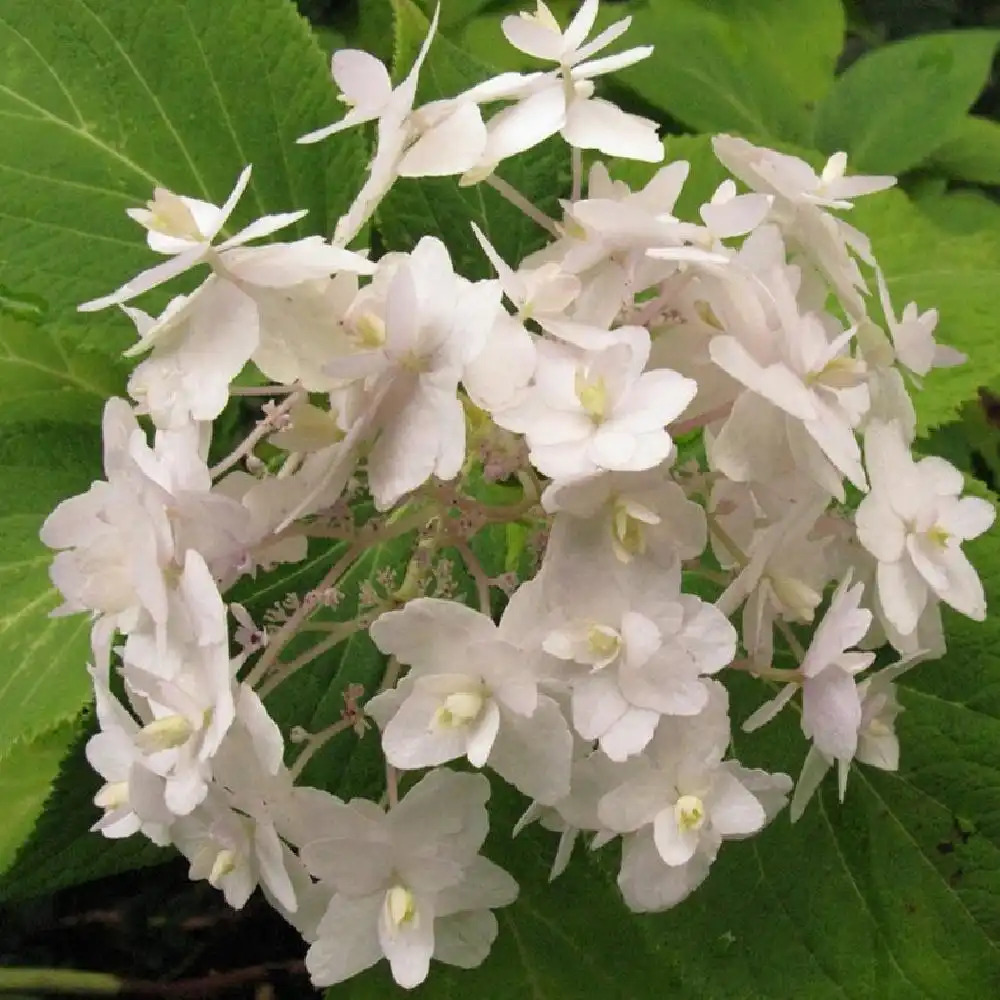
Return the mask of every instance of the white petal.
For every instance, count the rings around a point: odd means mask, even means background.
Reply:
[[[470,103],[463,103],[442,121],[422,134],[403,156],[397,167],[398,176],[405,177],[445,176],[463,173],[471,168],[479,160],[487,141],[487,131],[477,105]]]
[[[201,245],[191,250],[174,257],[140,273],[116,291],[104,297],[86,302],[77,307],[79,312],[97,311],[112,305],[125,303],[179,275],[200,262],[206,253],[206,248]]]
[[[498,933],[497,918],[488,910],[458,913],[438,918],[435,922],[435,947],[433,958],[438,961],[465,969],[475,968],[485,960]]]
[[[812,745],[806,758],[795,789],[789,808],[790,819],[793,824],[800,818],[806,806],[820,784],[823,778],[832,765],[832,760],[826,757],[816,747]]]
[[[574,727],[583,738],[591,740],[599,738],[629,710],[630,706],[620,691],[616,678],[605,671],[581,678],[574,684],[572,694],[572,714]]]
[[[858,733],[862,716],[861,703],[854,678],[835,666],[830,666],[812,678],[807,678],[803,685],[802,730],[825,755],[848,761],[853,757],[857,747]]]
[[[878,562],[876,573],[879,602],[887,618],[901,634],[907,635],[913,632],[927,603],[928,587],[922,576],[915,569],[909,559],[905,557],[895,562]]]
[[[541,696],[535,714],[527,718],[507,713],[503,714],[500,730],[488,763],[498,774],[526,795],[545,804],[551,804],[568,794],[570,789],[570,771],[573,739],[562,713],[554,700]]]
[[[412,989],[426,979],[434,949],[434,918],[425,902],[418,898],[416,917],[396,928],[390,926],[384,906],[378,922],[379,943],[390,964],[392,975],[397,984],[407,989]]]
[[[471,917],[474,911],[502,907],[514,902],[518,894],[518,884],[510,874],[483,856],[477,855],[465,870],[463,880],[457,885],[442,890],[435,902],[435,912],[439,918],[453,913],[464,912]]]
[[[711,858],[699,851],[687,864],[675,867],[665,865],[649,833],[645,831],[624,840],[622,862],[618,883],[626,903],[634,912],[658,912],[676,905],[692,893],[708,876]]]
[[[779,712],[794,696],[798,688],[798,684],[787,684],[774,698],[766,702],[746,719],[742,727],[743,731],[748,733],[753,732],[773,720]]]
[[[566,108],[565,99],[560,83],[554,82],[524,100],[494,115],[488,123],[488,142],[483,156],[487,163],[492,164],[532,148],[560,130],[566,120]]]
[[[297,222],[307,214],[308,210],[301,210],[294,212],[263,216],[251,223],[232,237],[218,246],[220,251],[230,248],[240,246],[252,240],[261,238]]]
[[[407,603],[403,609],[382,614],[370,627],[370,636],[383,652],[397,656],[403,662],[420,668],[435,667],[438,672],[450,671],[463,662],[466,645],[476,642],[492,640],[496,634],[496,627],[488,616],[457,602],[432,598],[418,598]]]
[[[733,775],[725,771],[719,771],[705,804],[712,827],[725,837],[739,837],[755,833],[765,825],[766,815],[763,807],[757,798]]]
[[[382,62],[364,50],[350,49],[342,49],[333,53],[331,61],[331,72],[333,79],[350,105],[369,110],[375,111],[385,104],[392,92],[392,86],[388,70]]]
[[[608,155],[656,163],[662,161],[665,152],[657,132],[657,122],[624,112],[614,104],[597,98],[573,100],[568,110],[565,123],[562,127],[562,135],[570,145],[580,149],[596,149]]]
[[[642,708],[631,708],[600,737],[600,747],[612,761],[621,762],[632,756],[640,753],[649,745],[660,719],[660,712]]]
[[[333,897],[318,927],[318,937],[306,953],[306,966],[314,986],[329,986],[343,981],[372,966],[383,957],[377,934],[377,926],[382,904],[382,893],[353,900],[338,894]]]
[[[500,713],[499,708],[495,701],[490,699],[483,709],[483,714],[469,734],[466,755],[473,767],[480,768],[484,766],[491,752],[499,730],[500,722]]]
[[[653,826],[654,840],[658,853],[665,863],[673,867],[685,865],[695,855],[700,839],[700,831],[693,829],[681,831],[672,806],[657,814]]]

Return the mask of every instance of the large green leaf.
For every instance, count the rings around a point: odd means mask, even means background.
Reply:
[[[923,311],[934,307],[941,313],[936,335],[940,342],[953,346],[969,355],[969,361],[958,367],[933,370],[925,380],[923,390],[914,394],[919,426],[922,432],[953,419],[961,405],[974,397],[979,386],[994,383],[1000,376],[1000,316],[996,308],[996,295],[1000,282],[1000,232],[991,229],[973,233],[947,232],[936,226],[899,191],[890,191],[859,202],[849,220],[871,236],[874,252],[884,271],[898,316],[908,301],[915,301]]]
[[[1000,32],[981,30],[926,35],[887,45],[866,54],[844,73],[818,109],[815,138],[819,148],[827,152],[848,151],[856,171],[898,174],[916,167],[946,141],[965,116],[987,81]]]
[[[504,258],[514,265],[545,242],[546,233],[485,183],[461,189],[454,178],[399,180],[377,213],[378,227],[388,250],[411,250],[423,235],[435,235],[447,244],[457,271],[468,278],[492,277],[492,269],[473,234],[470,223],[475,220]],[[499,172],[514,187],[548,214],[559,215],[558,197],[568,193],[569,149],[557,138],[503,166]],[[420,100],[430,100],[454,95],[494,74],[492,68],[477,62],[439,35],[434,41],[421,72]],[[392,0],[396,18],[396,74],[407,69],[427,32],[427,19],[411,0]]]
[[[100,422],[104,402],[109,396],[122,393],[127,375],[126,367],[86,348],[46,326],[38,326],[0,314],[0,423],[21,422],[35,419]]]
[[[927,165],[942,172],[948,177],[963,181],[991,185],[1000,185],[1000,123],[989,119],[970,115],[961,119],[943,144],[932,152]]]
[[[41,523],[61,499],[87,489],[95,474],[99,475],[100,447],[98,431],[53,424],[16,426],[0,434],[0,590],[4,598],[0,613],[0,755],[17,740],[29,738],[75,716],[89,697],[89,679],[84,668],[89,654],[89,622],[84,615],[50,618],[49,614],[62,600],[49,583],[48,568],[52,554],[37,538]]]
[[[763,139],[780,139],[791,142],[804,141],[810,130],[808,106],[823,94],[832,77],[832,66],[842,42],[843,20],[838,5],[826,2],[793,5],[777,0],[743,0],[739,3],[722,5],[702,0],[652,0],[636,8],[629,38],[632,44],[654,44],[654,55],[616,76],[651,104],[694,129],[707,132],[733,131]]]
[[[489,854],[521,881],[521,898],[500,917],[500,936],[484,966],[468,973],[436,965],[415,997],[440,1000],[469,996],[627,1000],[650,996],[689,996],[707,1000],[843,1000],[849,998],[952,1000],[993,996],[1000,977],[1000,658],[996,620],[978,624],[946,612],[949,652],[944,662],[924,664],[906,678],[901,695],[905,710],[899,721],[903,763],[898,774],[855,768],[844,805],[837,804],[832,776],[795,827],[782,815],[758,838],[725,844],[707,882],[685,902],[663,915],[638,918],[627,913],[614,887],[618,851],[613,845],[595,855],[578,848],[567,873],[551,885],[545,884],[555,837],[533,828],[509,842],[506,831],[522,802],[498,786]],[[736,750],[746,763],[797,773],[805,752],[796,714],[789,711],[759,734],[738,739]],[[994,532],[967,547],[992,596],[1000,592],[1000,538]],[[328,992],[328,1000],[375,1000],[391,990],[385,966]],[[734,719],[737,724],[766,696],[757,683],[740,677],[732,686]]]
[[[244,164],[253,163],[254,177],[234,226],[262,213],[308,208],[310,214],[298,227],[299,234],[330,231],[334,218],[352,201],[364,163],[363,139],[351,133],[312,149],[295,146],[295,137],[338,117],[326,61],[307,25],[285,0],[161,0],[152,6],[125,0],[65,0],[56,12],[31,0],[5,0],[0,15],[0,174],[4,194],[0,214],[0,282],[16,293],[41,296],[53,317],[73,320],[76,303],[108,291],[153,261],[139,228],[125,216],[125,209],[149,199],[155,184],[218,203],[226,198]],[[127,320],[113,315],[87,319],[83,338],[113,351],[132,341]]]
[[[9,842],[17,849],[10,866],[0,865],[0,900],[6,902],[47,894],[66,887],[168,860],[174,855],[139,836],[111,841],[89,830],[100,814],[92,799],[103,782],[84,758],[84,746],[96,727],[73,722],[64,724],[32,741],[15,747],[13,753],[21,746],[48,750],[49,757],[39,754],[37,773],[29,784],[25,778],[25,796],[32,795],[31,825],[25,823]]]
[[[4,804],[4,822],[0,829],[0,875],[6,872],[22,842],[28,838],[43,807],[51,785],[58,772],[60,763],[76,732],[75,722],[65,722],[35,737],[19,740],[0,755],[0,799]]]

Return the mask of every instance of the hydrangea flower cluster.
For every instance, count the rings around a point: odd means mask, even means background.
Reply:
[[[307,965],[316,985],[336,984],[385,958],[401,987],[422,983],[432,959],[468,968],[483,962],[498,931],[493,910],[513,902],[516,881],[479,853],[488,831],[486,767],[531,800],[515,832],[533,820],[559,834],[551,875],[562,873],[580,836],[593,848],[621,839],[620,890],[632,911],[674,907],[704,881],[725,841],[756,836],[789,802],[794,820],[834,764],[843,796],[853,763],[891,770],[898,766],[896,679],[906,668],[942,653],[941,603],[977,620],[985,616],[984,590],[961,545],[991,526],[993,507],[963,493],[963,476],[940,457],[913,457],[915,418],[908,390],[933,368],[964,360],[934,341],[935,312],[895,311],[866,237],[841,218],[855,198],[892,186],[893,178],[848,176],[840,153],[818,173],[800,159],[721,134],[714,153],[732,175],[689,222],[673,214],[690,165],[668,162],[639,191],[614,178],[600,156],[660,162],[665,154],[654,124],[594,95],[598,77],[650,56],[649,45],[601,55],[629,27],[627,17],[591,38],[599,0],[586,0],[564,30],[540,0],[535,11],[502,20],[508,42],[551,68],[493,78],[449,99],[414,107],[418,77],[436,29],[436,17],[410,72],[395,88],[384,65],[363,51],[337,51],[331,69],[349,112],[302,142],[374,121],[377,140],[364,185],[332,237],[263,243],[303,214],[267,215],[231,236],[225,227],[251,176],[248,166],[222,207],[157,188],[147,207],[128,211],[163,261],[82,310],[121,306],[137,329],[129,397],[107,402],[103,423],[105,479],[56,508],[42,528],[65,613],[90,613],[98,732],[86,752],[101,777],[99,833],[171,844],[236,908],[258,887],[309,943]],[[397,178],[429,175],[492,185],[546,231],[546,246],[522,260],[504,260],[479,228],[474,232],[497,278],[473,281],[455,273],[448,247],[432,235],[377,260],[349,248]],[[269,695],[360,630],[389,658],[380,690],[346,689],[343,718],[319,733],[282,732],[265,707]],[[330,740],[379,740],[387,771],[382,800],[343,800],[300,779]],[[506,161],[557,135],[568,145],[573,177],[561,220],[548,217],[495,172]],[[742,766],[730,753],[732,726],[763,727],[791,702],[799,711],[807,757],[799,779]],[[329,572],[305,594],[292,593],[260,622],[222,596],[242,577],[305,560],[308,546],[327,546]],[[536,563],[516,578],[488,576],[471,540],[506,524],[528,538]],[[258,423],[225,459],[208,465],[214,422],[237,395],[264,403]],[[352,569],[371,547],[409,539],[406,569],[358,585]],[[153,317],[128,303],[195,266],[208,271],[203,283]],[[724,679],[736,671],[761,680],[760,708],[733,719]],[[873,279],[880,318],[868,314]]]

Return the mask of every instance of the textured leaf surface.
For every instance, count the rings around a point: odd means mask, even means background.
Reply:
[[[5,0],[0,13],[0,172],[5,197],[0,210],[0,282],[16,293],[41,296],[53,317],[74,318],[75,304],[110,290],[153,262],[139,229],[123,211],[150,198],[155,185],[220,204],[226,198],[244,164],[253,163],[255,176],[234,225],[264,213],[309,208],[298,233],[330,232],[332,221],[351,202],[365,157],[360,136],[350,134],[311,149],[294,145],[295,137],[338,117],[327,63],[309,29],[286,0],[165,0],[149,6],[125,0],[66,0],[56,17],[41,16],[34,0]],[[85,319],[84,339],[112,350],[132,341],[131,325],[119,316]]]
[[[399,180],[378,212],[378,227],[388,250],[411,250],[423,235],[436,235],[448,246],[457,272],[471,279],[493,276],[492,268],[471,231],[470,222],[475,221],[506,260],[513,264],[545,243],[546,233],[485,184],[459,189],[455,178]],[[543,146],[502,166],[499,172],[514,187],[550,215],[559,215],[558,197],[569,193],[569,150],[560,139],[552,139]],[[476,62],[439,34],[433,42],[421,74],[420,101],[427,101],[454,95],[494,74],[491,68]],[[396,17],[396,72],[407,70],[427,31],[427,18],[410,0],[393,0]]]
[[[649,102],[698,131],[734,131],[762,138],[804,141],[810,129],[809,106],[828,89],[843,40],[843,14],[839,3],[788,4],[782,0],[744,0],[729,4],[712,3],[707,0],[652,0],[636,9],[628,37],[631,44],[654,44],[655,50],[651,57],[616,76]]]
[[[47,773],[45,784],[36,781],[38,797],[33,829],[25,827],[21,845],[10,866],[0,874],[0,900],[7,902],[50,893],[59,889],[171,859],[175,855],[138,836],[119,840],[109,840],[89,830],[100,814],[92,799],[102,782],[86,761],[84,751],[85,742],[96,729],[74,722],[65,724],[30,744],[56,743],[60,734],[66,733],[60,754],[53,754],[51,773]]]
[[[928,219],[901,192],[891,191],[858,202],[850,221],[871,236],[875,256],[884,270],[898,316],[909,301],[916,301],[922,310],[936,308],[941,313],[936,338],[966,353],[970,361],[957,367],[933,370],[925,380],[923,390],[913,394],[921,431],[951,420],[963,403],[975,397],[978,386],[992,384],[1000,375],[1000,316],[996,308],[996,293],[1000,283],[1000,231],[990,229],[972,233],[945,232]]]
[[[127,374],[126,367],[78,344],[47,326],[37,326],[0,314],[0,423],[20,422],[39,419],[54,421],[83,421],[99,425],[106,397],[123,393]]]
[[[952,131],[946,141],[931,154],[928,165],[950,177],[958,180],[989,185],[1000,185],[1000,123],[989,119],[969,115],[962,119]]]
[[[815,136],[818,147],[829,153],[846,150],[856,171],[898,174],[918,166],[949,138],[951,131],[959,126],[986,83],[1000,32],[981,30],[926,35],[887,45],[863,56],[843,74],[818,109]]]
[[[996,618],[980,625],[948,613],[945,620],[951,643],[946,660],[923,665],[906,678],[899,728],[903,750],[902,770],[895,775],[864,768],[852,772],[845,805],[838,805],[831,777],[796,827],[783,814],[760,837],[725,845],[707,883],[678,908],[656,917],[632,917],[617,900],[615,846],[588,855],[579,847],[566,875],[546,886],[547,869],[555,847],[553,836],[531,828],[511,843],[505,837],[519,804],[496,782],[496,813],[489,854],[519,877],[521,898],[500,916],[501,934],[486,964],[469,974],[437,965],[415,997],[440,1000],[464,997],[627,1000],[654,995],[696,996],[705,1000],[837,1000],[870,998],[945,1000],[992,996],[1000,976],[1000,663]],[[795,713],[789,711],[761,733],[738,741],[736,751],[748,763],[797,773],[805,750]],[[375,1000],[391,991],[386,969],[380,967],[356,981],[327,991],[329,1000]],[[1000,592],[1000,542],[995,533],[968,546],[992,596]],[[737,725],[767,694],[750,681],[732,686]]]
[[[100,447],[97,432],[54,425],[28,425],[5,430],[0,436],[0,591],[3,595],[0,618],[0,755],[18,739],[29,738],[75,716],[90,694],[85,666],[89,652],[89,624],[85,615],[50,619],[49,614],[62,600],[49,583],[48,568],[52,553],[36,538],[42,521],[61,499],[87,489],[95,474],[99,475]]]
[[[19,847],[29,835],[43,807],[51,785],[58,772],[60,763],[75,734],[75,723],[67,722],[31,739],[19,740],[0,756],[0,799],[4,804],[4,822],[0,829],[0,886],[3,874],[9,867]]]

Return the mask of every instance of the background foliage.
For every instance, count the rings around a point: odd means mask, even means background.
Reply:
[[[0,13],[0,416],[0,795],[6,814],[0,834],[0,960],[36,961],[42,933],[60,945],[41,960],[111,969],[141,948],[122,946],[123,925],[158,942],[137,973],[170,979],[224,962],[297,955],[301,946],[251,905],[241,928],[202,887],[187,886],[178,863],[82,888],[68,887],[167,860],[162,853],[134,843],[112,844],[87,833],[95,784],[81,758],[88,727],[85,620],[47,617],[57,602],[37,528],[54,504],[99,476],[101,401],[125,385],[119,353],[131,334],[115,317],[79,318],[74,305],[113,286],[149,261],[122,209],[147,198],[154,183],[221,202],[245,161],[255,169],[246,215],[308,206],[300,234],[328,231],[357,188],[366,160],[365,139],[355,132],[304,150],[293,138],[338,116],[325,56],[336,45],[362,46],[405,67],[425,29],[428,3],[409,0],[299,0],[313,30],[286,0],[72,0],[52,19],[29,0],[6,0]],[[855,771],[844,809],[828,789],[794,831],[783,817],[754,841],[727,846],[706,887],[673,912],[641,920],[627,915],[614,887],[615,847],[578,859],[557,884],[545,884],[554,838],[535,829],[510,842],[509,829],[524,803],[499,785],[490,851],[522,882],[522,897],[501,919],[502,935],[484,968],[469,974],[438,967],[418,997],[634,998],[676,992],[709,1000],[870,997],[966,998],[994,995],[1000,973],[1000,618],[980,625],[949,616],[949,655],[906,678],[900,773]],[[940,339],[971,354],[969,366],[932,374],[916,403],[925,444],[995,490],[1000,470],[1000,319],[995,296],[1000,283],[1000,88],[994,68],[1000,8],[983,2],[892,3],[887,0],[622,0],[603,4],[603,23],[633,13],[632,41],[656,43],[655,58],[621,75],[612,92],[624,106],[664,122],[668,157],[691,159],[693,182],[684,203],[695,206],[718,178],[707,133],[728,130],[796,151],[815,162],[843,147],[857,169],[901,174],[900,190],[860,203],[851,220],[871,235],[896,302],[941,309]],[[387,249],[409,249],[424,232],[442,236],[465,274],[486,273],[467,223],[485,216],[491,237],[508,259],[527,253],[539,235],[491,194],[430,180],[402,182],[376,219],[375,241]],[[521,5],[503,0],[443,0],[442,32],[426,64],[422,98],[454,93],[493,69],[526,68],[519,53],[502,48],[498,15]],[[278,717],[316,728],[335,718],[345,686],[377,678],[382,661],[361,635],[335,650],[270,706]],[[356,794],[378,781],[372,738],[336,745],[310,765],[310,780]],[[565,189],[566,153],[553,143],[513,165],[509,180],[543,202]],[[792,713],[738,750],[751,763],[797,773],[803,752]],[[245,585],[238,596],[259,614],[284,593],[320,578],[333,553],[319,550],[307,563]],[[52,931],[67,915],[118,913],[96,950]],[[994,603],[1000,591],[1000,541],[991,535],[970,548]],[[329,992],[331,1000],[390,996],[389,975],[379,970]],[[406,562],[407,538],[358,566],[359,576]],[[212,928],[201,955],[184,930],[200,913]],[[276,951],[248,952],[246,928],[267,934]],[[735,719],[750,713],[755,695],[734,688]],[[564,20],[576,3],[558,0],[551,7]],[[641,181],[643,168],[624,167],[622,176]]]

